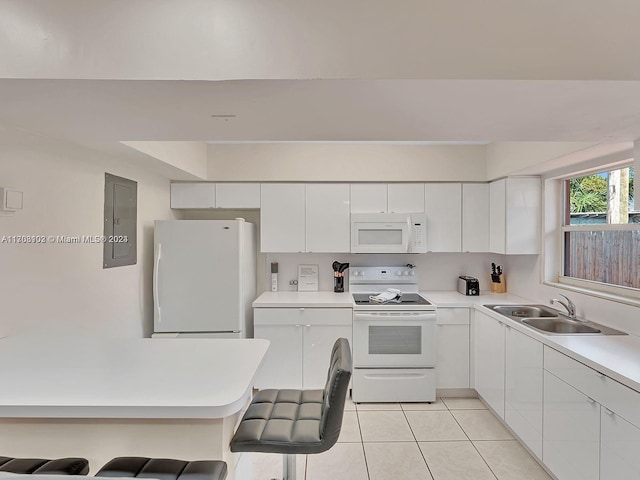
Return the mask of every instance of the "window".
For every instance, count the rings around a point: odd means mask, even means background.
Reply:
[[[563,272],[559,281],[598,290],[640,296],[640,211],[634,208],[634,168],[628,167],[614,170],[596,172],[585,176],[564,179],[564,210],[562,231],[563,241]]]

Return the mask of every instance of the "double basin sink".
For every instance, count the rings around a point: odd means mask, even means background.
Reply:
[[[543,305],[483,305],[486,307],[506,317],[519,322],[526,326],[546,334],[563,335],[582,335],[586,334],[599,335],[626,335],[626,333],[592,322],[578,320],[565,315],[554,309]]]

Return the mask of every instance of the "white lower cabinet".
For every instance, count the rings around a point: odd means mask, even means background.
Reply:
[[[303,348],[302,325],[298,324],[292,325],[256,325],[254,327],[254,337],[268,339],[270,344],[262,366],[256,379],[255,388],[284,388],[297,389],[302,386],[303,366],[302,362]],[[258,316],[257,310],[254,316]]]
[[[514,432],[522,441],[538,458],[542,459],[543,398],[543,344],[511,327],[506,327],[505,389],[505,421]]]
[[[267,339],[271,342],[262,367],[259,372],[254,386],[259,389],[268,388],[319,389],[325,386],[332,347],[338,338],[347,338],[351,345],[352,329],[352,310],[348,308],[254,308],[254,337]]]
[[[324,388],[326,382],[332,348],[336,340],[340,337],[349,339],[351,344],[351,338],[352,328],[351,324],[347,325],[335,325],[305,324],[303,328],[302,357],[303,372],[302,379],[302,389],[317,389]]]
[[[545,370],[544,375],[544,413],[543,462],[559,480],[599,480],[600,433],[600,406],[597,402]]]
[[[601,439],[600,462],[600,480],[640,479],[640,428],[628,422],[607,408],[602,405],[601,410]]]
[[[505,368],[505,325],[486,314],[476,310],[474,314],[474,340],[475,362],[475,388],[478,393],[494,411],[497,415],[504,419]]]
[[[437,309],[437,353],[436,386],[440,389],[468,389],[470,385],[470,312],[468,308],[451,308],[443,307]]]
[[[544,348],[545,385],[543,461],[560,480],[577,478],[607,480],[640,479],[640,393],[573,359],[549,347]]]

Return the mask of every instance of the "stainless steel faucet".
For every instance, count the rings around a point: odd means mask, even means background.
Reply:
[[[564,295],[558,294],[560,296],[564,298],[567,302],[554,298],[550,299],[550,304],[558,303],[564,307],[567,310],[569,318],[576,319],[576,307],[574,303],[570,299]]]

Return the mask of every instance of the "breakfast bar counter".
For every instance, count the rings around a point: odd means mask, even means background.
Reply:
[[[92,337],[7,337],[0,341],[0,453],[17,457],[43,457],[84,456],[95,469],[115,456],[141,456],[189,459],[223,459],[233,470],[234,458],[227,447],[240,414],[251,397],[254,379],[269,345],[269,341],[257,339],[107,339]]]

